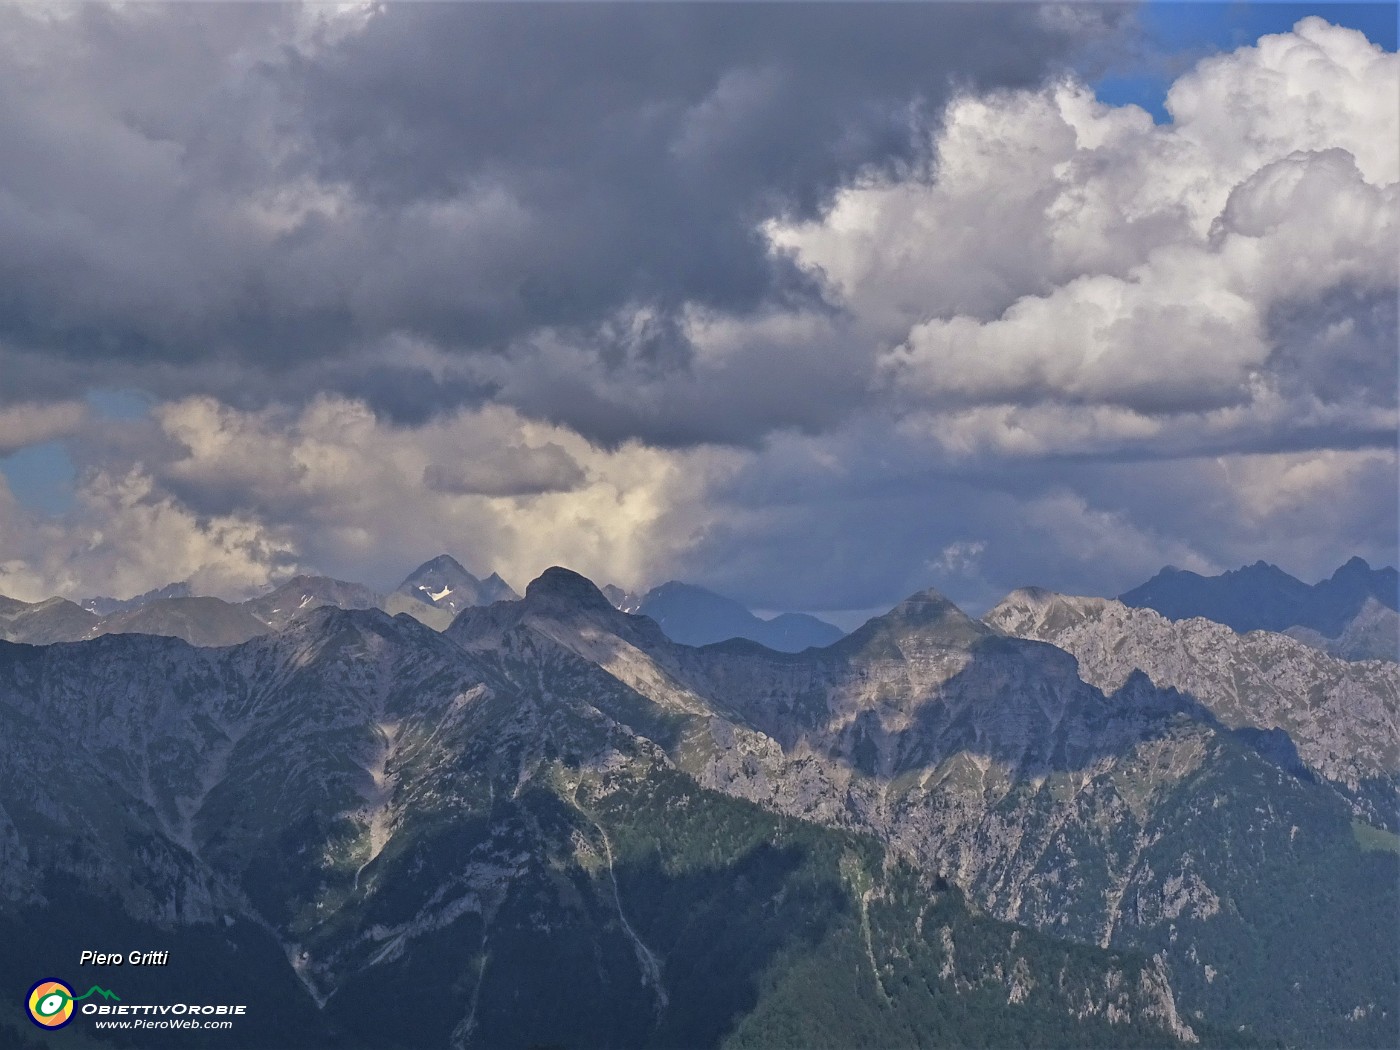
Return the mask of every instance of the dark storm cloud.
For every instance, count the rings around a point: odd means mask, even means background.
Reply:
[[[314,390],[319,386],[364,402],[380,417],[400,426],[419,426],[437,415],[467,405],[476,406],[489,401],[499,390],[499,386],[456,375],[437,375],[425,368],[387,364],[373,364],[363,367],[331,367],[321,376],[311,375],[306,390]]]
[[[1312,394],[1325,401],[1352,401],[1370,406],[1395,407],[1400,394],[1397,388],[1396,332],[1400,332],[1400,304],[1394,288],[1376,289],[1343,284],[1312,298],[1280,304],[1268,316],[1270,342],[1274,348],[1271,363],[1291,389]]]
[[[514,242],[530,249],[500,261],[516,294],[497,317],[514,328],[589,321],[633,300],[671,304],[689,300],[741,309],[792,288],[793,274],[768,259],[753,224],[771,213],[812,214],[836,187],[867,166],[893,168],[922,150],[926,123],[953,86],[1020,86],[1036,82],[1075,42],[1048,29],[1037,8],[1017,5],[671,5],[393,6],[341,45],[291,69],[312,134],[306,159],[323,179],[345,180],[381,209],[468,197],[488,186],[507,190],[525,209]],[[472,338],[480,320],[447,312],[437,319],[441,338]]]
[[[1086,25],[1055,26],[1031,5],[402,5],[385,6],[359,30],[318,28],[295,9],[262,5],[84,8],[53,18],[8,10],[1,81],[0,348],[7,374],[47,395],[43,377],[71,359],[174,393],[183,374],[201,392],[229,384],[251,401],[305,388],[309,363],[390,354],[388,336],[412,332],[446,351],[502,349],[545,326],[597,343],[616,314],[644,306],[663,316],[688,302],[737,311],[817,296],[811,278],[768,251],[754,224],[767,215],[811,215],[836,187],[864,169],[895,170],[925,149],[928,124],[953,88],[1034,84],[1083,42]],[[684,370],[689,351],[683,339],[657,341],[651,369]],[[437,382],[433,408],[480,394],[474,385]],[[356,389],[330,370],[310,373],[332,389]],[[392,419],[413,420],[392,393],[382,406]],[[9,367],[25,353],[41,357],[42,368]]]
[[[831,478],[767,464],[711,498],[730,502],[722,521],[681,558],[673,574],[731,594],[759,608],[825,610],[880,608],[923,587],[934,587],[971,611],[980,613],[1016,587],[1035,585],[1067,593],[1114,596],[1145,580],[1167,563],[1207,573],[1240,566],[1263,555],[1309,581],[1325,576],[1355,552],[1377,564],[1394,564],[1397,509],[1394,459],[1379,454],[1322,465],[1329,477],[1295,489],[1279,456],[1240,457],[1233,465],[1215,459],[1057,465],[1052,469],[1011,469],[980,474],[918,470],[916,464],[882,477],[878,466],[867,464],[862,478]],[[1312,457],[1303,456],[1297,465],[1307,472]]]
[[[932,584],[975,608],[1022,584],[1115,594],[1169,562],[1207,572],[1267,557],[1315,579],[1354,553],[1389,563],[1396,529],[1395,420],[1395,60],[1313,19],[1282,47],[1243,49],[1182,76],[1170,125],[1096,102],[1092,87],[1052,75],[1116,37],[1123,11],[1104,5],[402,4],[355,15],[315,6],[189,5],[0,8],[0,452],[61,440],[78,466],[74,510],[63,523],[27,516],[0,483],[0,576],[26,593],[136,593],[188,574],[240,593],[296,566],[388,581],[444,548],[517,583],[560,560],[628,586],[689,578],[763,608],[870,609]],[[81,400],[90,389],[136,389],[151,397],[147,419],[114,419]]]

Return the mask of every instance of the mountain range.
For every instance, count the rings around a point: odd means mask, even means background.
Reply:
[[[464,607],[444,632],[378,609],[308,608],[279,629],[224,648],[196,648],[174,638],[108,634],[74,645],[0,645],[0,936],[37,946],[23,965],[62,968],[86,939],[146,937],[180,950],[205,982],[224,974],[262,1013],[245,1031],[246,1045],[499,1046],[1211,1045],[1392,1046],[1397,1038],[1400,841],[1387,806],[1400,752],[1400,665],[1344,661],[1280,635],[1247,635],[1197,619],[1180,623],[1118,602],[1017,591],[980,622],[927,590],[830,645],[789,654],[743,639],[693,647],[672,640],[653,619],[623,612],[586,578],[556,567],[532,582],[521,599]]]
[[[989,612],[985,622],[1008,635],[1047,642],[1073,655],[1084,680],[1106,691],[1120,689],[1134,674],[1145,673],[1158,686],[1176,689],[1197,699],[1228,727],[1252,735],[1264,728],[1274,739],[1252,737],[1277,750],[1284,765],[1335,789],[1364,819],[1400,832],[1400,781],[1400,676],[1393,662],[1338,660],[1286,635],[1264,631],[1241,633],[1199,617],[1175,622],[1150,609],[1133,608],[1114,600],[1059,595],[1033,588],[1014,592]]]
[[[175,583],[129,599],[93,598],[74,603],[59,598],[31,604],[0,597],[0,639],[43,643],[82,639],[105,633],[152,633],[178,637],[197,645],[227,645],[285,625],[295,616],[326,604],[347,609],[381,608],[391,614],[406,613],[436,630],[444,630],[463,609],[518,599],[519,595],[495,572],[480,580],[449,555],[441,555],[416,568],[392,593],[381,594],[362,584],[302,574],[235,609],[220,601],[195,595],[188,583]],[[1200,618],[1223,624],[1241,633],[1260,630],[1282,633],[1345,660],[1400,659],[1400,578],[1394,568],[1372,569],[1363,559],[1353,557],[1330,577],[1312,586],[1263,561],[1210,578],[1169,567],[1118,598],[1124,606],[1153,609],[1171,621]],[[697,647],[736,638],[751,640],[777,651],[794,652],[831,645],[843,636],[840,628],[804,613],[783,613],[765,620],[736,601],[694,585],[674,580],[639,594],[609,584],[601,589],[614,608],[652,618],[671,640]]]
[[[806,613],[783,613],[768,619],[760,618],[738,602],[697,586],[672,580],[638,596],[613,586],[603,588],[604,593],[617,609],[651,618],[671,640],[695,647],[738,638],[751,640],[777,651],[792,652],[829,645],[841,638],[844,633],[838,628]]]
[[[82,608],[98,617],[104,617],[134,609],[153,601],[165,599],[194,597],[194,593],[190,584],[186,580],[164,586],[127,599],[117,599],[110,597],[98,597],[83,599],[77,602]]]
[[[176,637],[198,646],[231,645],[287,626],[294,618],[326,605],[344,609],[381,609],[393,615],[405,613],[436,630],[444,630],[463,609],[520,597],[497,573],[480,580],[449,555],[441,555],[416,568],[393,592],[384,595],[364,585],[323,576],[298,575],[265,594],[238,604],[194,594],[188,582],[174,583],[129,599],[93,598],[74,603],[58,597],[30,605],[0,596],[0,639],[41,644],[81,640],[111,633],[140,633]],[[696,646],[734,638],[747,638],[782,652],[828,645],[842,636],[840,629],[809,615],[787,613],[763,620],[737,602],[699,587],[673,581],[637,596],[609,586],[610,599],[620,608],[654,618],[671,639]]]
[[[1147,582],[1122,594],[1118,599],[1127,606],[1154,609],[1172,621],[1199,617],[1226,625],[1240,632],[1263,630],[1292,633],[1297,638],[1347,658],[1398,659],[1400,648],[1400,577],[1395,568],[1373,569],[1362,559],[1354,556],[1329,578],[1310,586],[1279,568],[1263,561],[1210,578],[1168,566]]]

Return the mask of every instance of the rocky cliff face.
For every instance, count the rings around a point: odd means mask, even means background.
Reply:
[[[1047,641],[1075,655],[1083,678],[1105,690],[1117,689],[1136,671],[1144,672],[1159,686],[1177,689],[1200,700],[1226,727],[1248,729],[1279,729],[1287,734],[1306,768],[1336,785],[1368,819],[1394,828],[1399,800],[1392,789],[1400,766],[1400,665],[1386,661],[1342,661],[1284,635],[1261,631],[1239,634],[1226,626],[1202,619],[1171,621],[1152,610],[1134,608],[1106,599],[1069,597],[1036,590],[1015,591],[987,615],[987,624],[1010,635]]]
[[[1400,663],[1400,613],[1369,596],[1354,617],[1346,623],[1340,633],[1331,637],[1309,627],[1291,627],[1282,633],[1343,659],[1352,660],[1381,659]]]
[[[1348,810],[1328,787],[1299,777],[1243,730],[1271,728],[1255,709],[1218,713],[1191,692],[1157,685],[1140,671],[1085,681],[1070,654],[1042,642],[1007,637],[967,617],[935,593],[919,595],[826,650],[790,656],[740,641],[696,650],[670,643],[648,621],[616,612],[582,580],[562,577],[518,603],[465,616],[447,633],[469,649],[493,648],[507,626],[529,628],[587,660],[676,720],[668,736],[653,735],[676,763],[706,785],[789,815],[873,833],[925,869],[949,877],[990,913],[1093,943],[1159,949],[1194,1010],[1225,1010],[1233,1021],[1296,1038],[1366,1038],[1356,1023],[1245,1006],[1240,996],[1252,981],[1254,1002],[1284,1003],[1311,966],[1296,945],[1305,940],[1356,978],[1354,1012],[1385,1027],[1370,1005],[1388,992],[1394,973],[1367,980],[1351,946],[1332,939],[1341,927],[1368,938],[1370,908],[1395,909],[1392,893],[1353,839]],[[1276,711],[1301,707],[1303,722],[1318,728],[1319,757],[1330,740],[1336,768],[1384,770],[1391,754],[1385,736],[1348,758],[1336,750],[1395,719],[1395,694],[1369,692],[1342,677],[1339,722],[1308,713],[1320,683],[1286,667],[1272,681]],[[1216,963],[1249,943],[1280,961],[1269,974],[1244,976]],[[1318,908],[1314,880],[1322,873],[1331,886],[1327,908]],[[1299,660],[1328,659],[1283,638]],[[1259,909],[1292,916],[1293,925],[1258,919]],[[1047,623],[1080,615],[1075,609],[1056,608]]]

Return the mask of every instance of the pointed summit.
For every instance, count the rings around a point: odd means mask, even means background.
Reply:
[[[416,576],[433,572],[463,576],[472,575],[455,558],[448,554],[441,554],[429,560],[418,567],[410,576]]]
[[[886,617],[897,617],[903,622],[924,624],[951,620],[974,623],[967,615],[942,593],[933,588],[929,588],[911,595],[895,606]]]
[[[1371,574],[1373,570],[1367,561],[1359,556],[1353,556],[1335,571],[1331,578],[1335,580],[1350,577],[1365,577]]]
[[[911,595],[885,614],[870,620],[833,647],[876,655],[886,650],[899,651],[930,646],[940,648],[966,648],[994,633],[988,626],[970,617],[937,590],[930,588]]]
[[[484,580],[479,579],[466,569],[452,555],[441,554],[422,564],[410,574],[395,591],[390,612],[405,612],[438,629],[445,627],[452,617],[465,608],[488,605],[498,601],[518,600],[519,595],[495,572]],[[421,606],[426,606],[441,613],[430,613]]]

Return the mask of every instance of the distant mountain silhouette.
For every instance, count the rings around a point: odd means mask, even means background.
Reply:
[[[739,602],[692,584],[671,581],[650,590],[643,596],[635,611],[654,620],[669,638],[686,645],[699,646],[735,638],[746,638],[778,651],[799,652],[810,647],[824,647],[841,639],[844,633],[833,625],[806,614],[785,613],[768,620],[758,617]]]
[[[268,626],[244,606],[232,604],[214,597],[199,596],[155,599],[105,618],[92,629],[91,637],[112,634],[141,634],[179,638],[195,646],[224,646],[240,644],[267,632]]]
[[[1153,609],[1172,621],[1200,617],[1227,625],[1240,632],[1255,630],[1283,631],[1296,627],[1307,628],[1327,638],[1338,638],[1371,599],[1390,609],[1397,610],[1400,575],[1394,567],[1372,569],[1364,559],[1353,557],[1328,579],[1309,586],[1276,566],[1263,561],[1210,578],[1168,566],[1143,585],[1123,593],[1118,599],[1128,606]]]

